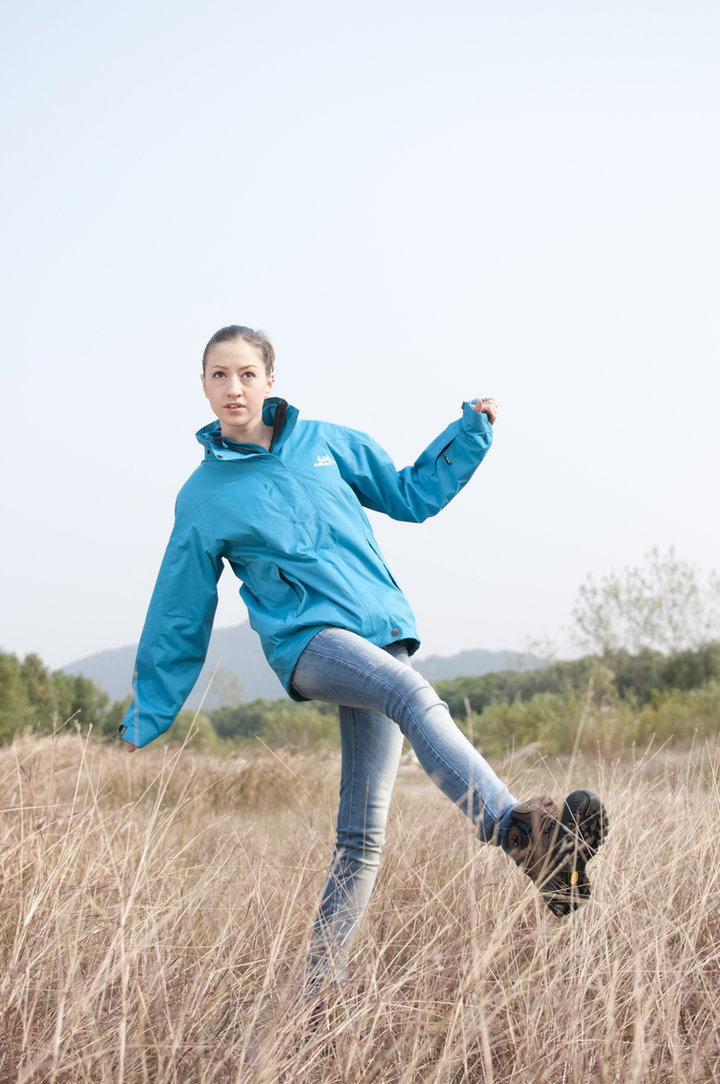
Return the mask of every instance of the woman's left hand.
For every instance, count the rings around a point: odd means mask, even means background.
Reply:
[[[498,412],[498,404],[494,397],[487,397],[479,400],[473,405],[473,409],[477,412],[482,413],[486,413],[491,424],[494,425]]]

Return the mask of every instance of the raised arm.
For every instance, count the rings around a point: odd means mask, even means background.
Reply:
[[[349,431],[334,449],[341,475],[354,491],[364,506],[387,514],[397,520],[420,522],[438,512],[463,488],[487,453],[492,443],[492,425],[498,412],[494,398],[464,403],[462,417],[451,423],[421,454],[413,465],[397,470],[390,456],[367,435]]]

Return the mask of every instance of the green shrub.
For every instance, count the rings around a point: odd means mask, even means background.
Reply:
[[[270,745],[289,745],[297,747],[322,741],[335,745],[339,740],[337,709],[334,705],[311,702],[300,703],[289,699],[274,701],[259,698],[251,703],[219,708],[211,714],[212,725],[219,736],[234,741],[258,738]]]
[[[651,703],[643,707],[638,717],[639,736],[644,742],[654,736],[658,742],[673,741],[691,741],[696,737],[707,738],[717,735],[720,730],[720,680],[711,680],[703,685],[686,691],[675,689],[658,692],[653,696]]]
[[[208,716],[189,709],[183,709],[178,716],[170,729],[156,740],[156,744],[163,745],[177,746],[182,744],[191,732],[190,745],[194,751],[206,753],[216,753],[222,751],[225,743],[219,738]]]

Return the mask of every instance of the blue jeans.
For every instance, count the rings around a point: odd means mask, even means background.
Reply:
[[[378,869],[392,791],[405,735],[427,775],[475,823],[479,840],[492,841],[518,802],[476,749],[457,728],[447,708],[426,680],[411,668],[404,644],[376,647],[355,634],[342,629],[327,628],[316,634],[302,653],[293,674],[293,686],[303,697],[339,704],[342,758],[342,770],[335,853],[311,937],[305,981],[312,987],[327,977],[340,981],[344,978],[349,950],[369,900]]]

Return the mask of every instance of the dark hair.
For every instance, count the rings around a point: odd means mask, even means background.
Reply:
[[[274,372],[275,353],[272,345],[264,332],[240,325],[229,325],[218,330],[209,340],[203,353],[202,364],[203,373],[205,373],[208,352],[216,344],[241,339],[256,347],[262,357],[268,377]]]

